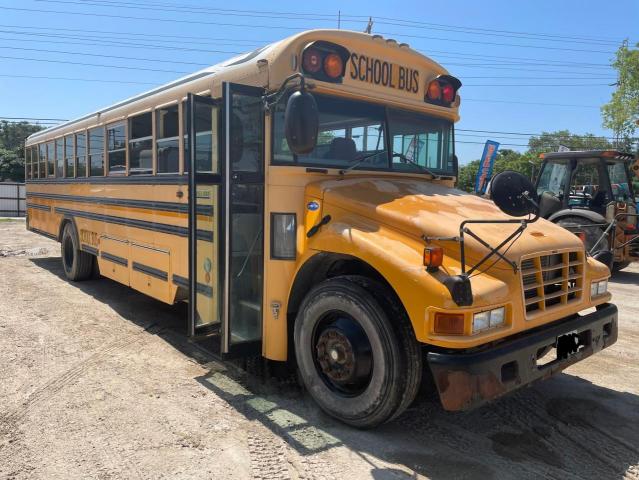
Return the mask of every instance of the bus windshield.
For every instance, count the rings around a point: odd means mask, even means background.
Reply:
[[[315,95],[318,107],[320,124],[317,145],[313,151],[305,155],[295,155],[289,150],[284,131],[284,120],[285,100],[278,103],[274,117],[274,132],[273,163],[280,165],[294,165],[330,168],[348,168],[359,162],[355,168],[359,170],[386,170],[418,173],[430,171],[446,175],[454,175],[453,159],[454,147],[452,122],[423,114],[388,108],[378,105],[332,97]]]

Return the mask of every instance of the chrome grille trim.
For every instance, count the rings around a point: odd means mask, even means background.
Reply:
[[[584,264],[585,260],[583,251],[566,250],[554,252],[551,254],[530,256],[522,258],[520,265],[520,271],[526,318],[531,319],[547,311],[570,304],[580,302],[584,294]]]

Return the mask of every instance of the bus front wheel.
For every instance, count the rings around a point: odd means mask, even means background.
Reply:
[[[91,277],[93,269],[93,256],[90,254],[81,250],[79,240],[77,236],[76,231],[72,224],[69,221],[65,226],[63,231],[61,245],[62,262],[66,277],[71,281],[80,281],[85,280]]]
[[[379,296],[380,289],[379,285],[362,277],[336,277],[320,283],[309,292],[303,302],[296,320],[294,336],[297,364],[305,387],[321,408],[332,416],[345,423],[360,428],[370,428],[396,417],[412,402],[418,389],[421,376],[421,357],[419,347],[409,327],[399,329],[400,318],[395,317],[390,321],[384,298]]]

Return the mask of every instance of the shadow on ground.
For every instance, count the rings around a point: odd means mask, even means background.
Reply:
[[[611,277],[610,282],[614,284],[633,285],[639,285],[639,272],[622,270],[622,271],[617,272]]]
[[[124,318],[145,328],[154,325],[156,334],[185,355],[210,368],[210,373],[194,380],[224,399],[248,419],[262,423],[301,455],[324,454],[342,446],[370,465],[374,479],[412,478],[419,474],[435,479],[500,478],[639,478],[639,396],[602,387],[568,374],[562,374],[471,412],[449,413],[443,411],[434,395],[424,391],[415,403],[395,421],[374,430],[360,431],[342,425],[321,412],[293,380],[267,380],[247,373],[228,363],[215,362],[210,352],[185,337],[187,308],[183,305],[169,306],[107,279],[97,279],[72,284],[98,301],[106,303]],[[64,279],[60,257],[30,259],[34,264]],[[621,272],[614,281],[636,281],[637,274]]]

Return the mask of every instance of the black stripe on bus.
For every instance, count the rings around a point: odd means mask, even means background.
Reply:
[[[57,241],[58,237],[55,235],[39,229],[34,227],[27,227],[28,230],[38,234]]]
[[[210,298],[214,297],[213,296],[213,291],[212,287],[198,282],[196,288],[197,288],[197,292],[202,294]],[[173,283],[178,286],[184,288],[189,289],[190,287],[188,279],[184,277],[173,274],[172,279]]]
[[[144,265],[134,261],[132,264],[132,269],[139,272],[144,273],[164,281],[168,281],[168,273],[159,269],[152,267]]]
[[[99,253],[98,249],[95,248],[88,245],[82,244],[81,245],[81,250],[91,254],[98,257]]]
[[[100,251],[100,257],[104,259],[123,266],[128,267],[128,259],[121,257],[102,251],[101,253]]]
[[[52,178],[30,179],[25,182],[28,184],[64,184],[75,183],[98,184],[118,184],[127,183],[131,184],[166,185],[184,185],[188,184],[188,175],[177,175],[147,175],[113,176],[66,178]]]
[[[28,210],[29,208],[34,209],[41,210],[49,212],[51,211],[51,207],[47,205],[36,204],[28,202],[27,203],[26,205]]]
[[[188,203],[167,202],[126,199],[71,195],[33,192],[28,192],[27,197],[41,198],[65,201],[96,204],[103,205],[119,206],[155,210],[184,213],[188,213]],[[213,206],[209,205],[197,205],[197,214],[208,216],[213,216]]]
[[[91,212],[81,211],[60,207],[55,208],[56,213],[72,215],[72,216],[110,223],[128,226],[141,229],[163,233],[176,235],[184,237],[188,237],[188,228],[172,225],[122,217],[100,214]],[[213,242],[213,231],[197,230],[197,239],[210,242]]]

